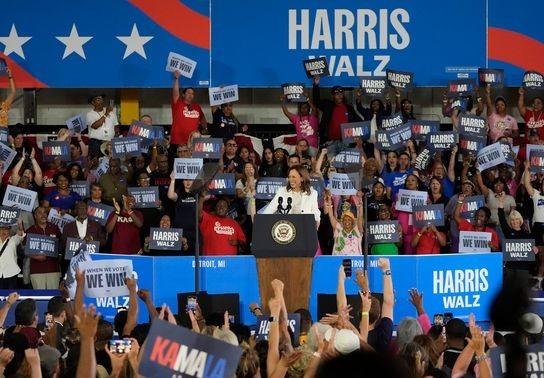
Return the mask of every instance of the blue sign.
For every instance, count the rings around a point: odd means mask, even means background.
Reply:
[[[424,293],[424,306],[428,314],[450,312],[457,318],[467,320],[470,313],[474,313],[479,322],[489,320],[488,311],[495,296],[502,287],[502,253],[488,253],[475,255],[460,255],[388,256],[390,260],[395,296],[394,320],[395,325],[406,316],[416,316],[416,310],[409,301],[409,289],[415,288]],[[310,311],[314,320],[317,315],[317,293],[332,294],[336,293],[337,280],[333,279],[323,279],[323,277],[336,277],[344,256],[319,256],[314,259],[310,303]],[[378,256],[369,256],[369,285],[372,292],[383,292],[383,274],[377,264]],[[346,280],[346,294],[357,294],[359,289],[353,278]],[[359,268],[363,269],[363,257],[352,256],[352,270]]]
[[[213,52],[211,56],[212,85],[235,81],[240,86],[276,87],[282,83],[295,81],[307,76],[300,64],[289,63],[321,56],[326,57],[331,77],[321,77],[321,86],[344,85],[356,86],[362,76],[385,77],[385,69],[390,68],[413,72],[416,85],[446,85],[448,80],[455,79],[458,72],[470,71],[475,78],[478,67],[486,67],[486,3],[460,0],[455,3],[455,9],[472,9],[463,14],[463,27],[456,30],[454,39],[463,45],[462,50],[446,48],[448,42],[429,31],[444,31],[445,16],[451,12],[451,3],[430,0],[400,3],[394,0],[366,3],[344,0],[332,1],[320,0],[295,2],[287,0],[280,0],[272,2],[234,0],[230,1],[215,1],[211,3],[213,19],[212,30]],[[274,28],[262,20],[274,20]],[[245,44],[232,44],[237,40],[243,40]],[[247,51],[251,51],[251,59],[247,59]],[[429,57],[429,51],[439,52]]]

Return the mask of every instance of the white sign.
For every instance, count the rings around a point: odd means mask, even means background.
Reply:
[[[9,184],[5,193],[2,205],[8,207],[14,207],[21,210],[25,211],[32,212],[35,206],[36,201],[37,197],[37,193],[33,191],[17,187],[10,185]]]
[[[85,282],[84,295],[92,298],[103,297],[112,297],[129,295],[129,290],[125,283],[125,276],[132,277],[132,261],[127,259],[117,259],[113,260],[88,261],[80,263],[80,269],[85,269]]]
[[[192,78],[194,72],[197,64],[197,62],[193,60],[179,54],[172,52],[170,52],[167,60],[166,71],[171,72],[179,71],[181,75],[188,78]]]
[[[69,223],[71,223],[75,221],[74,217],[67,213],[65,213],[62,217],[60,214],[55,208],[51,208],[47,219],[49,222],[55,224],[60,230],[62,232],[65,225]]]
[[[203,166],[203,158],[174,158],[174,163],[175,179],[183,179],[194,180],[200,172]]]
[[[358,194],[354,184],[348,175],[343,173],[332,173],[330,179],[330,190],[332,194],[337,195],[353,195]]]
[[[492,236],[490,232],[463,231],[459,231],[459,253],[476,253],[489,252],[491,251],[490,244]]]
[[[210,106],[215,106],[220,105],[226,103],[234,102],[239,100],[238,85],[232,85],[228,86],[218,87],[213,87],[209,88],[209,98]]]
[[[477,155],[478,169],[481,171],[498,165],[506,162],[506,158],[504,155],[502,147],[500,142],[496,142],[483,148],[479,150]]]
[[[416,191],[412,190],[400,189],[398,192],[397,203],[396,201],[395,209],[399,211],[409,212],[411,213],[413,207],[424,206],[427,204],[428,197],[428,193],[423,191]]]
[[[79,114],[75,116],[66,120],[66,123],[67,127],[75,133],[80,133],[87,128],[87,124],[85,118],[83,114]]]
[[[14,149],[10,148],[6,143],[0,142],[0,161],[3,162],[3,171],[6,172],[11,164],[17,153]]]

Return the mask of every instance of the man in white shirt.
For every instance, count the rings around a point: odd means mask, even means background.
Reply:
[[[22,242],[24,235],[22,220],[20,218],[17,220],[18,230],[16,234],[10,237],[10,225],[0,225],[0,289],[15,289],[17,285],[17,277],[21,270],[21,269],[17,263],[17,246]]]
[[[104,106],[105,94],[100,94],[89,98],[89,103],[93,106],[93,110],[88,112],[86,118],[90,140],[89,145],[89,154],[93,157],[101,157],[100,146],[104,141],[111,141],[115,134],[115,127],[119,122],[111,104],[107,107]]]

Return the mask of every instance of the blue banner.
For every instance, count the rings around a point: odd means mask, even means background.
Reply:
[[[446,85],[449,80],[458,78],[459,73],[476,77],[478,67],[486,67],[486,3],[460,0],[455,3],[455,9],[471,9],[462,15],[463,28],[456,28],[453,35],[445,25],[445,16],[451,13],[452,3],[428,0],[402,3],[392,0],[364,2],[312,0],[298,1],[280,0],[272,2],[234,0],[212,2],[212,36],[213,48],[211,59],[213,85],[229,82],[235,82],[242,86],[275,87],[282,83],[296,81],[306,76],[301,61],[320,56],[326,57],[331,77],[322,77],[322,86],[342,85],[357,86],[361,76],[385,77],[385,68],[413,72],[415,85]],[[263,21],[263,17],[274,22],[274,27]],[[452,44],[462,44],[462,49],[451,48]],[[232,44],[238,40],[243,40],[244,44]],[[251,60],[246,54],[251,51]]]
[[[502,287],[502,253],[488,253],[487,254],[469,255],[455,254],[449,255],[401,256],[388,256],[390,260],[395,295],[394,320],[395,325],[406,316],[417,317],[415,308],[409,301],[409,289],[415,288],[424,293],[424,308],[428,314],[452,312],[454,317],[467,321],[469,313],[474,313],[479,322],[489,320],[488,310],[495,296]],[[321,256],[314,259],[310,303],[310,311],[314,320],[317,315],[317,294],[336,294],[338,268],[346,256]],[[369,256],[369,285],[372,292],[383,292],[383,274],[377,264],[378,256]],[[357,294],[359,289],[354,278],[346,280],[346,294]],[[363,257],[352,256],[352,271],[363,267]]]

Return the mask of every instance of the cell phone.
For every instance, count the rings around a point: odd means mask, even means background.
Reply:
[[[453,313],[451,312],[446,312],[445,314],[444,312],[443,320],[443,324],[446,325],[453,317]]]
[[[127,311],[128,310],[127,307],[123,306],[119,307],[117,307],[117,313],[124,311]]]
[[[186,307],[187,311],[195,311],[197,308],[198,303],[197,302],[197,297],[195,296],[188,296],[187,299],[187,305]]]
[[[45,322],[48,327],[52,325],[53,323],[53,315],[48,313],[46,313],[45,316]]]
[[[433,320],[433,324],[436,325],[442,326],[444,324],[443,322],[443,318],[444,318],[443,314],[434,314]]]
[[[235,316],[233,315],[229,315],[229,322],[234,324],[235,322]]]
[[[352,275],[352,260],[350,259],[344,259],[343,258],[342,263],[346,277],[351,277]]]
[[[110,352],[117,354],[125,354],[131,351],[132,341],[129,339],[123,339],[121,340],[109,340],[108,345]]]

